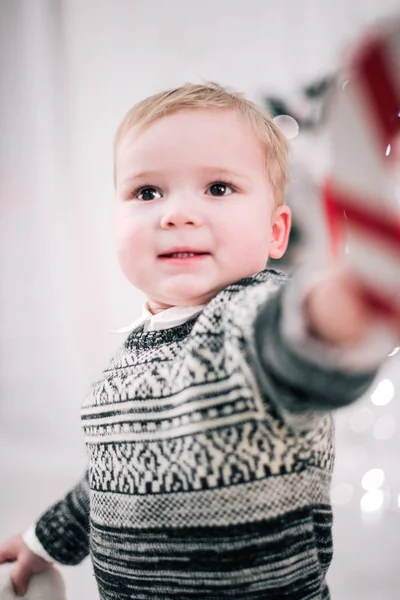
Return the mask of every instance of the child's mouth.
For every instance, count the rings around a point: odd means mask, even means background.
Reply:
[[[211,254],[204,252],[173,252],[171,253],[159,255],[159,259],[166,262],[181,264],[184,263],[190,263],[197,262],[205,258]]]

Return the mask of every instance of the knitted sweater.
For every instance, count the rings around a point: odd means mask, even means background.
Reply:
[[[36,535],[48,554],[63,564],[77,564],[90,552],[101,600],[237,599],[300,600],[329,599],[325,576],[332,554],[332,518],[329,491],[333,460],[331,409],[355,400],[371,382],[375,373],[348,373],[314,363],[290,346],[282,333],[281,318],[284,277],[268,269],[232,284],[219,293],[196,318],[176,327],[159,331],[134,330],[92,388],[82,407],[82,423],[90,464],[84,479],[62,500],[49,509],[36,524]]]

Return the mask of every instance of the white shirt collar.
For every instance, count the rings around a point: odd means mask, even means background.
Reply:
[[[119,333],[123,334],[130,333],[144,324],[144,331],[153,331],[166,329],[178,326],[186,322],[202,311],[206,305],[187,306],[179,307],[172,307],[154,315],[148,310],[145,304],[142,309],[142,315],[132,323],[119,329],[111,331],[111,333]]]

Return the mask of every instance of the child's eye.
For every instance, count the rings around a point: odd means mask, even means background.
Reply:
[[[143,186],[138,189],[134,191],[132,195],[133,197],[144,201],[148,201],[157,199],[162,198],[162,194],[159,190],[154,187],[150,186]]]
[[[232,185],[227,184],[229,183],[221,182],[215,182],[208,186],[207,191],[208,194],[214,196],[226,196],[231,194],[235,191]]]

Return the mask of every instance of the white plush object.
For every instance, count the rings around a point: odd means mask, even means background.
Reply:
[[[58,569],[52,566],[41,574],[33,576],[30,582],[28,590],[23,597],[15,595],[11,581],[11,575],[14,564],[5,564],[0,566],[0,600],[12,600],[24,598],[26,600],[66,600],[66,592],[63,579]]]

